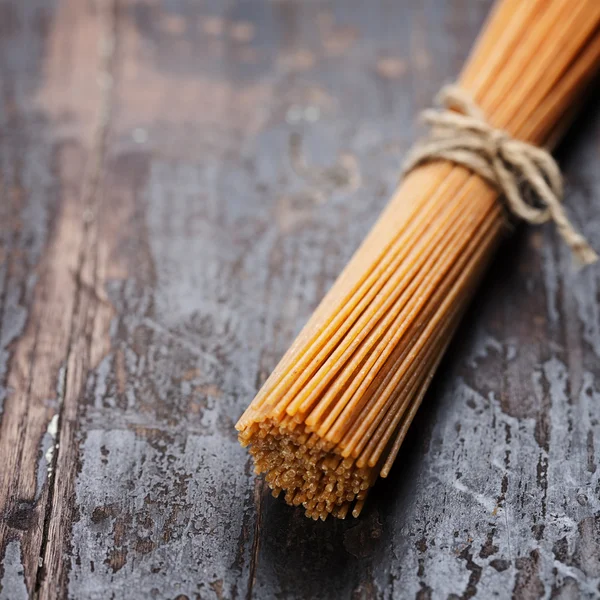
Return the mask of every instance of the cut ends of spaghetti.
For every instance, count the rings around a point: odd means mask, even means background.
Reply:
[[[285,501],[290,505],[303,507],[308,518],[325,520],[328,515],[343,519],[350,513],[357,518],[362,509],[368,490],[376,478],[376,470],[368,467],[358,468],[353,459],[344,458],[333,450],[328,450],[326,444],[307,433],[301,424],[291,430],[270,419],[241,432],[239,438],[242,445],[249,446],[249,452],[253,456],[256,474],[265,474],[265,479],[271,489],[274,497],[279,497],[283,492]]]

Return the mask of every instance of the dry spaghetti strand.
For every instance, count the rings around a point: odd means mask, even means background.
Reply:
[[[263,473],[275,496],[282,494],[290,505],[303,506],[309,518],[358,516],[377,476],[386,477],[442,357],[505,230],[503,211],[496,193],[484,180],[462,167],[442,161],[416,168],[400,184],[382,215],[293,344],[236,425],[242,445],[250,447],[257,473]],[[600,2],[596,0],[501,0],[495,5],[457,84],[477,102],[491,126],[503,129],[516,138],[537,145],[554,145],[572,117],[572,110],[596,71],[600,60]]]

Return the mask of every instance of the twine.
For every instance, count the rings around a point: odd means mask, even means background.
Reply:
[[[561,203],[563,195],[563,181],[558,165],[546,150],[513,138],[507,133],[488,124],[482,112],[466,93],[456,86],[445,86],[436,99],[442,110],[424,110],[420,118],[431,128],[429,137],[410,151],[403,168],[404,175],[423,163],[443,159],[465,167],[482,177],[502,193],[507,207],[512,214],[531,224],[539,224],[553,220],[561,236],[577,258],[584,265],[598,261],[598,256],[588,242],[574,227],[569,220]],[[529,189],[535,197],[529,201],[526,197]]]

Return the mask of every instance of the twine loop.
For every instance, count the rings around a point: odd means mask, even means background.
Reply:
[[[588,242],[574,227],[569,220],[561,203],[564,191],[562,177],[557,163],[546,150],[513,138],[505,131],[494,128],[486,122],[484,114],[465,92],[455,85],[443,87],[437,99],[442,110],[427,109],[421,114],[421,118],[430,128],[429,137],[411,150],[402,169],[405,175],[419,165],[436,160],[446,160],[465,167],[482,177],[501,192],[510,213],[531,224],[539,224],[553,220],[562,238],[569,246],[576,257],[583,265],[595,262],[599,257]]]

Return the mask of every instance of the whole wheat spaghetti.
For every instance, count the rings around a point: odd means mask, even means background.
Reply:
[[[307,516],[316,519],[360,514],[368,491],[378,476],[386,477],[447,346],[503,234],[506,213],[496,188],[471,170],[445,159],[418,165],[406,175],[379,220],[236,425],[242,445],[250,445],[257,473],[263,473],[275,496],[284,491],[287,503],[304,506]],[[553,146],[572,118],[573,109],[595,72],[600,59],[600,2],[596,0],[503,0],[497,3],[457,83],[482,112],[488,125],[529,144]]]

